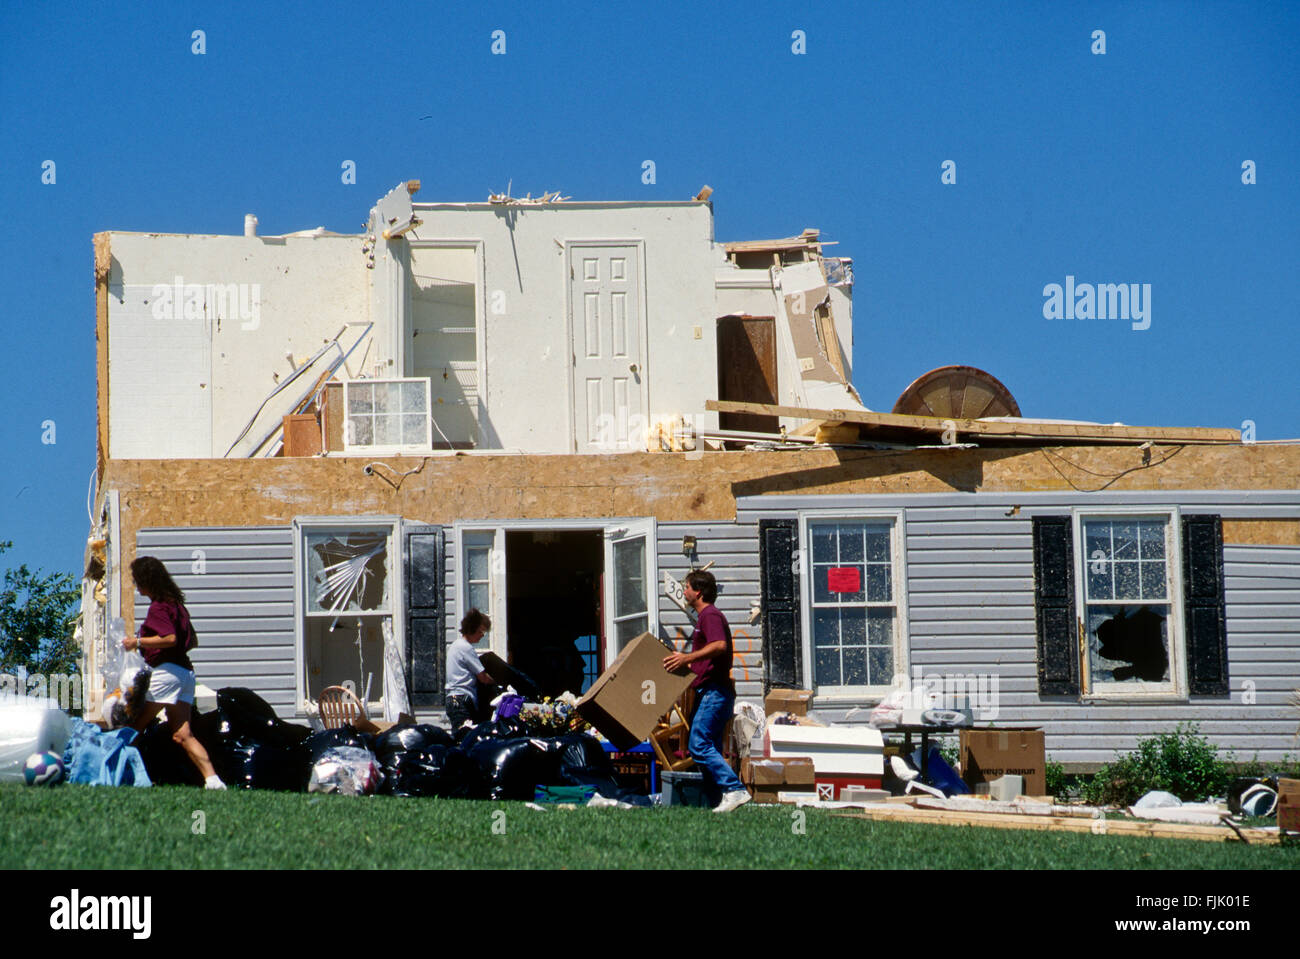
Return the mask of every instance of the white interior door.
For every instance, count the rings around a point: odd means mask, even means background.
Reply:
[[[637,434],[644,428],[644,363],[638,245],[601,245],[571,244],[569,250],[570,302],[572,339],[574,448],[579,452],[611,451],[639,447],[645,440]]]
[[[605,533],[605,632],[607,639],[606,665],[616,656],[627,641],[645,632],[658,635],[657,564],[655,553],[655,523],[653,518],[607,527]]]

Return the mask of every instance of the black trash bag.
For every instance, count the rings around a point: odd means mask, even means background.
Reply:
[[[526,724],[516,718],[512,718],[477,724],[461,734],[458,743],[461,749],[469,753],[481,742],[491,740],[505,740],[530,736]]]
[[[495,800],[515,800],[532,801],[537,784],[560,784],[548,780],[547,768],[555,764],[536,743],[527,738],[483,739],[468,752],[484,780],[487,788],[487,798]]]
[[[226,687],[217,691],[217,714],[232,734],[261,743],[289,749],[301,745],[311,734],[310,727],[287,722],[279,718],[272,707],[250,689],[239,687]]]
[[[373,738],[349,726],[313,733],[302,743],[309,759],[308,766],[312,766],[329,750],[341,747],[354,747],[374,752],[372,746]]]
[[[556,739],[562,744],[560,759],[561,770],[577,768],[587,769],[596,773],[613,777],[614,769],[609,755],[598,740],[590,735],[579,733],[571,733]]]
[[[374,737],[373,750],[383,766],[391,765],[391,760],[401,753],[423,750],[435,745],[449,747],[455,745],[455,739],[450,732],[437,726],[429,724],[401,724],[391,727]]]
[[[153,723],[134,739],[131,745],[139,750],[150,780],[157,785],[203,785],[203,777],[182,747],[173,740],[168,724],[164,721]],[[192,730],[197,717],[190,722]]]
[[[486,798],[486,791],[478,771],[468,756],[458,749],[442,745],[432,745],[422,750],[413,750],[393,755],[389,766],[385,768],[385,779],[381,791],[394,796],[426,796],[442,798]]]

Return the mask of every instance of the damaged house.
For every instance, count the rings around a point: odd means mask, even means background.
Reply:
[[[227,236],[102,233],[95,237],[99,465],[81,620],[87,675],[96,678],[110,619],[141,620],[144,609],[126,571],[135,555],[159,556],[185,591],[201,641],[192,658],[205,686],[248,686],[292,720],[329,685],[351,684],[373,714],[441,721],[446,650],[465,611],[477,606],[494,619],[487,647],[555,692],[584,690],[634,635],[689,636],[690,620],[671,594],[686,570],[707,564],[722,585],[718,604],[733,625],[739,695],[756,700],[772,685],[815,689],[818,713],[837,720],[879,701],[899,676],[965,691],[979,718],[1043,727],[1051,756],[1080,768],[1189,719],[1221,746],[1275,760],[1292,747],[1296,723],[1286,697],[1300,682],[1300,446],[1241,443],[1236,430],[1122,427],[1024,417],[1004,386],[978,369],[947,367],[921,377],[888,413],[866,410],[853,388],[853,261],[832,256],[816,230],[777,240],[717,243],[708,191],[686,202],[582,202],[555,196],[462,203],[416,203],[414,180],[377,201],[363,234],[307,233]]]

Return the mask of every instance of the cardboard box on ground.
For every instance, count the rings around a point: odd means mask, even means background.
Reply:
[[[1286,831],[1300,831],[1300,780],[1292,779],[1279,779],[1278,789],[1277,822],[1279,829]]]
[[[651,634],[643,633],[628,642],[618,656],[577,702],[576,712],[605,736],[617,749],[628,750],[645,740],[661,718],[683,694],[695,677],[686,667],[672,674],[663,669],[663,658],[676,650]]]
[[[1046,794],[1045,769],[1045,740],[1043,730],[1037,727],[1007,727],[994,729],[962,729],[959,734],[959,758],[964,781],[978,794],[981,787],[1003,776],[1012,775],[1023,777],[1025,795],[1042,796]]]
[[[740,774],[741,781],[749,790],[756,803],[776,803],[780,801],[780,792],[810,794],[815,793],[815,771],[813,761],[810,757],[794,757],[772,758],[757,757],[742,760]]]

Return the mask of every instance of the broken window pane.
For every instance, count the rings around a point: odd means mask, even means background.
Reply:
[[[306,536],[308,587],[306,591],[307,609],[311,612],[388,612],[390,607],[387,559],[387,532],[308,532]]]
[[[1161,559],[1165,558],[1166,525],[1164,521],[1155,520],[1151,521],[1143,521],[1138,524],[1140,537],[1140,556],[1144,559]]]
[[[1133,522],[1113,522],[1112,529],[1113,557],[1117,560],[1138,559],[1137,540],[1137,524]]]
[[[1170,678],[1168,647],[1169,605],[1151,605],[1091,606],[1086,607],[1091,676],[1094,683],[1123,682],[1168,682]]]

